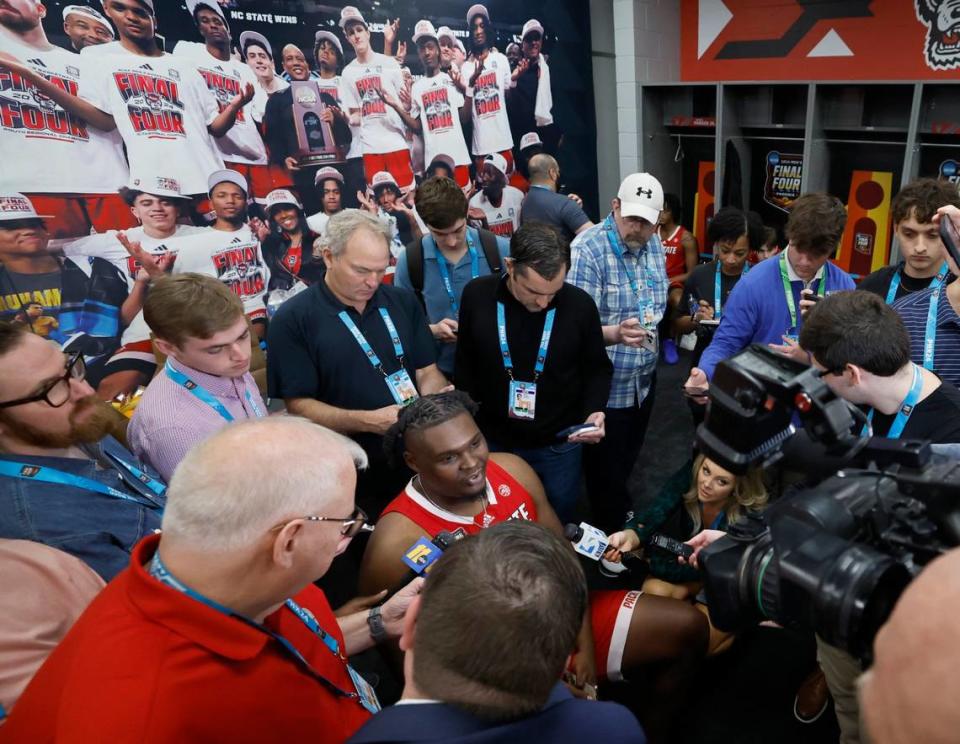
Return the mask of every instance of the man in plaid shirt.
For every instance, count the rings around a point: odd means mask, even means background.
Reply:
[[[664,253],[656,228],[663,203],[663,190],[658,180],[646,172],[628,176],[622,183],[607,219],[582,234],[575,249],[568,281],[589,293],[598,306],[607,350],[614,366],[614,375],[606,411],[606,437],[602,442],[587,449],[584,454],[584,470],[596,526],[608,532],[620,529],[630,508],[630,499],[626,484],[644,439],[654,401],[655,375],[658,356],[657,326],[665,312],[668,290]]]

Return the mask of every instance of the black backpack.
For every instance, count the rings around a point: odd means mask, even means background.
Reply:
[[[408,272],[412,287],[425,311],[426,307],[423,295],[424,277],[424,256],[422,238],[411,242],[406,247],[406,256]],[[485,229],[479,229],[480,241],[483,253],[492,274],[498,275],[502,274],[502,265],[497,243],[497,235]]]

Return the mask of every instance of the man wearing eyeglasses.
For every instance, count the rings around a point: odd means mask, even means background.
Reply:
[[[278,417],[228,426],[194,448],[181,462],[172,481],[160,535],[149,536],[136,547],[128,568],[100,593],[42,667],[15,706],[3,733],[14,741],[297,741],[343,742],[380,708],[374,691],[346,660],[382,640],[400,636],[407,609],[421,589],[422,580],[414,581],[377,609],[333,613],[323,592],[314,585],[359,532],[372,529],[353,501],[357,467],[367,464],[363,450],[349,439],[297,417]],[[278,457],[298,464],[296,468],[276,468]]]
[[[109,434],[116,429],[118,414],[98,399],[85,379],[85,362],[78,351],[67,355],[53,342],[0,320],[0,538],[36,540],[75,555],[108,581],[127,564],[133,545],[159,527],[165,487],[159,477],[138,461]]]

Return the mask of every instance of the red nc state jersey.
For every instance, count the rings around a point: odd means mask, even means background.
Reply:
[[[432,537],[444,530],[451,531],[462,529],[468,534],[474,534],[491,525],[512,519],[536,521],[538,517],[535,505],[529,493],[509,474],[492,460],[488,460],[486,491],[487,504],[486,513],[482,512],[473,518],[452,513],[435,505],[416,490],[411,483],[385,508],[382,515],[395,512],[407,517]]]

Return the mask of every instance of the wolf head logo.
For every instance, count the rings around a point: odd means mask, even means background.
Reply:
[[[915,0],[917,18],[927,27],[925,54],[927,66],[935,70],[948,70],[960,67],[960,0]]]

